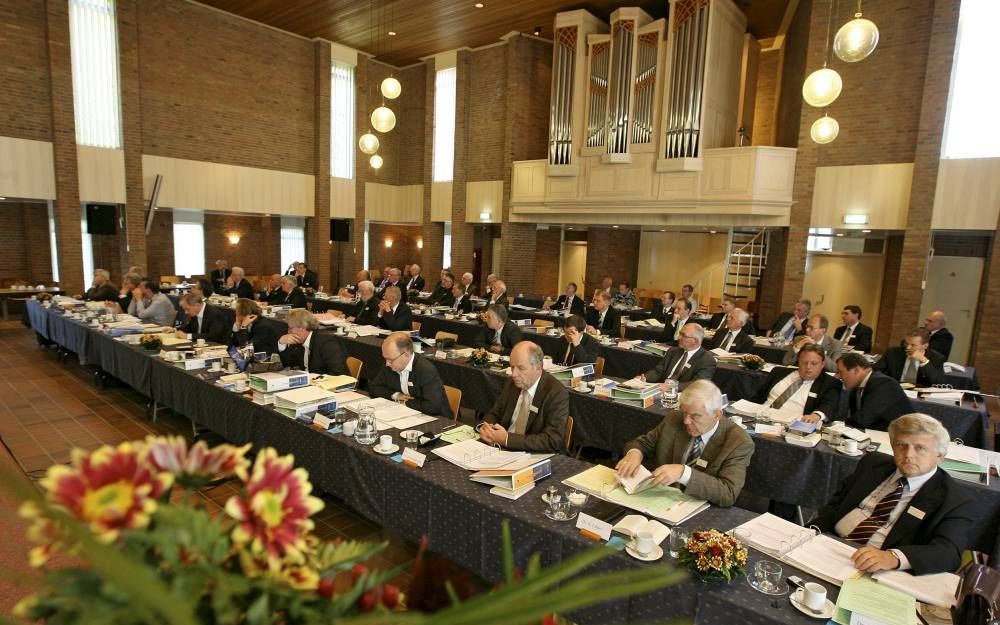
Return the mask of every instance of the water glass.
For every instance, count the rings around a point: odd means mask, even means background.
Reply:
[[[342,408],[338,408],[334,411],[331,425],[339,427],[342,427],[347,419],[347,413],[346,409]]]
[[[663,390],[661,396],[661,403],[664,407],[668,407],[672,408],[677,406],[678,400],[678,383],[676,380],[668,379],[662,383]]]
[[[769,593],[776,593],[780,588],[780,584],[782,576],[782,567],[776,562],[769,560],[760,560],[755,564],[754,571],[755,579],[757,587],[764,592]]]
[[[669,551],[671,558],[677,559],[689,538],[689,532],[685,529],[677,527],[674,527],[671,531],[669,539]]]
[[[355,439],[359,444],[368,445],[374,444],[378,438],[378,431],[376,426],[375,411],[370,405],[364,405],[361,408],[356,429],[354,435]]]

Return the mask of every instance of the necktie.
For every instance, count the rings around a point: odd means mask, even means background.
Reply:
[[[842,342],[844,345],[848,345],[850,341],[852,335],[853,329],[852,327],[848,327],[842,338]]]
[[[794,337],[795,331],[795,327],[794,323],[795,317],[793,316],[787,323],[785,328],[783,332],[783,336],[786,341],[790,341]]]
[[[688,466],[694,466],[695,462],[699,459],[703,451],[704,444],[700,435],[693,439],[692,447],[686,458],[685,463]]]
[[[675,324],[675,328],[673,337],[674,341],[677,341],[679,337],[683,324],[679,321]]]
[[[603,324],[606,312],[607,311],[600,313],[598,324],[598,330],[604,329],[603,328]]]
[[[722,349],[726,351],[729,351],[735,339],[735,333],[730,331],[726,339],[723,344]]]
[[[570,310],[571,306],[571,299],[567,298],[564,303],[563,309],[564,311],[569,310]]]
[[[799,389],[805,381],[800,378],[787,387],[774,401],[771,405],[772,408],[779,409],[786,403],[788,399],[792,397]]]
[[[904,370],[901,377],[901,382],[907,383],[916,384],[919,365],[913,358],[908,358],[904,367]]]
[[[852,541],[864,544],[881,528],[886,525],[892,512],[901,500],[906,478],[901,476],[897,482],[895,489],[884,496],[876,505],[869,518],[860,522],[846,538]]]
[[[672,370],[670,374],[668,375],[668,379],[677,380],[687,361],[688,357],[688,352],[684,352],[681,358]]]
[[[502,328],[501,330],[497,330],[494,337],[493,342],[494,345],[500,345],[502,341],[501,338]]]
[[[722,330],[725,326],[726,321],[726,317],[727,316],[723,315],[721,320],[716,329],[718,332],[718,330]]]
[[[530,413],[531,397],[527,391],[522,391],[516,413],[512,419],[511,432],[515,434],[524,434]]]
[[[572,348],[573,348],[572,344],[569,344],[563,361],[565,365],[571,365],[573,361],[573,353]]]
[[[855,413],[860,412],[862,404],[862,399],[865,388],[866,387],[862,386],[858,388],[855,397],[855,402],[854,411]]]
[[[400,383],[400,392],[404,394],[408,395],[408,385],[409,371],[405,369],[399,373]]]
[[[309,362],[310,350],[308,344],[304,343],[303,344],[304,351],[303,355],[304,363],[304,368],[307,373],[309,372]]]

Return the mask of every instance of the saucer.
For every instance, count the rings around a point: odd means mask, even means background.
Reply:
[[[576,392],[585,394],[589,393],[593,391],[593,389],[588,386],[586,389],[581,389],[574,386],[575,387],[572,387]]]
[[[635,559],[646,562],[658,561],[664,554],[662,547],[658,545],[655,545],[648,555],[644,556],[634,550],[633,546],[634,542],[629,542],[625,548],[626,552]]]
[[[771,596],[782,596],[788,593],[790,590],[787,583],[783,580],[779,580],[778,590],[770,591],[765,590],[757,585],[756,578],[752,575],[747,575],[746,578],[748,585],[758,592]]]
[[[399,451],[399,444],[394,444],[387,450],[383,450],[379,445],[375,445],[372,447],[375,452],[381,455],[391,455]]]
[[[859,448],[855,453],[850,453],[838,446],[834,446],[834,449],[838,452],[844,455],[851,457],[856,457],[860,456],[864,454],[863,450]]]
[[[565,518],[557,518],[551,513],[550,509],[546,508],[544,512],[545,516],[551,520],[560,521],[568,521],[577,517],[578,511],[571,508],[570,512],[566,514]]]
[[[797,610],[810,617],[818,619],[830,619],[834,616],[835,610],[835,605],[831,600],[827,599],[823,610],[819,613],[813,612],[803,604],[799,602],[798,598],[802,595],[803,590],[798,590],[789,596],[789,601]]]

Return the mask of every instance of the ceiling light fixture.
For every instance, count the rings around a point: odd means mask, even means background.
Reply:
[[[834,102],[840,95],[844,85],[839,73],[827,66],[830,54],[830,29],[833,18],[833,2],[831,2],[828,16],[827,29],[824,49],[825,53],[823,67],[811,73],[804,82],[802,88],[803,99],[811,106],[825,108]],[[817,120],[811,125],[810,134],[813,141],[818,144],[824,144],[829,143],[836,139],[839,133],[839,123],[833,118],[828,116],[824,110],[824,116]]]
[[[839,133],[839,123],[833,118],[825,115],[814,122],[811,127],[810,132],[811,139],[818,144],[826,144],[835,140]]]
[[[389,32],[388,30],[388,35],[391,36],[396,36],[397,34],[395,31],[391,30]]]
[[[540,36],[542,32],[542,27],[540,26],[536,26],[533,31],[532,30],[534,36]]]
[[[359,149],[364,153],[370,155],[375,154],[380,147],[380,143],[378,137],[368,131],[359,138]]]
[[[484,8],[484,4],[482,2],[478,2],[474,4],[475,8]]]
[[[858,7],[853,19],[842,26],[834,36],[833,50],[837,57],[846,62],[851,63],[857,62],[865,59],[873,52],[879,42],[879,32],[877,26],[871,21],[862,17],[861,0],[858,0]]]
[[[377,170],[381,168],[383,164],[383,158],[377,154],[370,156],[369,163],[372,168]]]

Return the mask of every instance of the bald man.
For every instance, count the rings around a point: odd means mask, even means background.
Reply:
[[[939,310],[929,313],[925,320],[924,328],[930,333],[929,348],[937,352],[943,356],[946,361],[949,358],[953,342],[953,336],[945,326],[947,322],[945,313]]]

